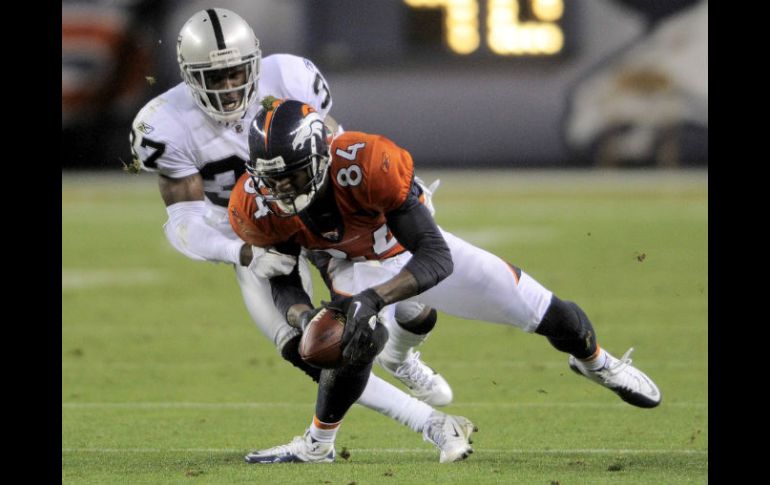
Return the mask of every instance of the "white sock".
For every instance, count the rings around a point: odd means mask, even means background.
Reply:
[[[597,345],[597,350],[594,355],[586,359],[579,359],[585,368],[589,370],[596,370],[600,369],[605,366],[607,359],[607,352],[605,351]]]
[[[368,383],[357,403],[391,418],[417,432],[422,432],[424,426],[434,409],[429,405],[407,394],[374,374],[370,374]]]
[[[386,344],[379,356],[380,361],[393,371],[405,361],[408,356],[410,349],[419,345],[426,340],[429,334],[419,335],[404,329],[395,321],[388,326],[389,336]]]
[[[341,421],[334,423],[326,423],[322,422],[314,415],[310,428],[310,436],[319,442],[332,443],[334,442],[341,423]]]

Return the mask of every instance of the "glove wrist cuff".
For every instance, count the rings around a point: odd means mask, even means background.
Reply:
[[[378,311],[382,309],[386,304],[384,299],[372,288],[369,288],[361,292],[361,297],[365,295],[375,304]]]

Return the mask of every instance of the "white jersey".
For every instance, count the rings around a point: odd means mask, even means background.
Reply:
[[[225,214],[232,187],[245,170],[245,164],[248,159],[248,125],[260,107],[259,100],[252,105],[240,121],[229,123],[217,122],[197,106],[188,87],[182,82],[148,102],[138,113],[132,124],[131,142],[134,155],[141,163],[143,169],[159,173],[170,178],[182,178],[199,172],[203,179],[206,202],[216,212]],[[325,117],[333,104],[326,80],[310,60],[287,54],[274,54],[261,60],[258,88],[258,100],[267,96],[295,99],[308,104]],[[222,232],[232,232],[228,222],[225,227],[215,224]]]

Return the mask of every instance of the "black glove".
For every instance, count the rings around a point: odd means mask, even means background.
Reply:
[[[378,312],[385,306],[385,302],[373,289],[369,288],[358,294],[339,301],[335,304],[346,313],[346,322],[342,340],[343,358],[347,363],[355,365],[365,365],[371,363],[384,346],[388,336],[387,330],[377,319]]]

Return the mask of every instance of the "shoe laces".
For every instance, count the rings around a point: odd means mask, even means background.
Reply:
[[[437,413],[429,418],[424,429],[423,437],[424,441],[428,441],[431,442],[440,448],[443,446],[447,438],[443,430],[447,417],[444,413]]]
[[[305,443],[305,438],[300,436],[295,436],[290,443],[276,446],[272,448],[260,452],[260,454],[271,455],[280,455],[297,454],[298,452]]]
[[[627,367],[633,362],[630,356],[634,349],[633,347],[624,353],[620,359],[617,359],[608,366],[607,365],[606,371],[612,375],[616,375],[623,371]]]
[[[634,349],[633,347],[626,351],[620,359],[613,358],[614,362],[610,363],[604,368],[596,372],[605,383],[614,388],[636,389],[639,385],[637,373],[628,370],[633,368],[631,366],[632,360],[630,356]]]
[[[420,352],[414,351],[407,359],[395,372],[394,375],[398,378],[407,379],[419,387],[426,389],[431,389],[435,383],[431,378],[433,374],[429,368],[419,360]]]

